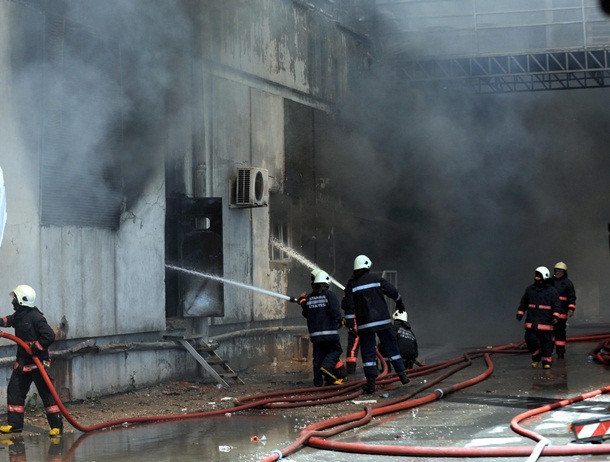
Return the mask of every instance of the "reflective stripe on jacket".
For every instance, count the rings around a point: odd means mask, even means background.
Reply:
[[[537,330],[553,330],[553,318],[559,318],[560,303],[558,294],[551,282],[545,283],[541,284],[533,284],[527,287],[519,305],[518,314],[525,314],[525,328]]]
[[[327,289],[323,289],[319,292],[315,292],[308,294],[304,302],[301,303],[302,311],[302,315],[307,319],[307,323],[310,339],[312,343],[339,339],[338,328],[341,323],[341,315],[338,299],[334,293]]]
[[[559,278],[554,277],[552,278],[553,284],[558,293],[561,305],[559,312],[566,315],[564,318],[562,315],[562,319],[567,319],[567,314],[569,310],[575,310],[576,308],[575,301],[576,303],[576,298],[574,286],[571,280],[567,276],[567,272],[565,272],[563,276]]]
[[[344,307],[346,314],[355,314],[357,329],[361,332],[382,330],[391,327],[392,323],[384,295],[396,301],[400,299],[400,295],[396,288],[384,279],[367,272],[356,279],[352,278],[348,282],[345,289]]]

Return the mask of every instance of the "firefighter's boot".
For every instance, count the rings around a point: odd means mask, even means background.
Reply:
[[[357,366],[356,362],[346,362],[346,367],[347,373],[348,375],[352,375],[355,374],[356,370],[356,366]]]
[[[368,376],[366,385],[363,388],[365,394],[371,394],[375,393],[375,389],[376,377],[369,377]]]
[[[401,371],[403,372],[398,373],[398,377],[399,377],[402,384],[404,385],[409,383],[410,381],[410,380],[407,376],[406,371]]]
[[[63,432],[64,431],[60,428],[55,427],[50,429],[49,434],[50,437],[55,437],[60,436]]]
[[[4,426],[0,426],[0,432],[3,433],[18,433],[22,432],[22,428],[15,428],[11,425],[2,425]]]

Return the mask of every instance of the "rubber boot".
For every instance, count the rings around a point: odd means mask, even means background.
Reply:
[[[350,375],[355,374],[356,370],[357,363],[355,362],[347,362],[346,365],[347,374]]]
[[[404,385],[409,383],[410,381],[410,380],[407,376],[406,372],[405,371],[401,371],[403,372],[398,373],[398,377],[399,377],[402,384]]]
[[[4,426],[0,426],[0,432],[3,433],[18,433],[22,432],[22,428],[14,428],[13,426],[9,425],[2,425]]]
[[[368,377],[367,380],[367,384],[363,387],[365,395],[366,394],[371,394],[375,393],[375,389],[376,377]]]

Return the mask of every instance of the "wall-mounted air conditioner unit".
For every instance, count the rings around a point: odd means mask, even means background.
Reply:
[[[251,167],[237,168],[237,176],[235,188],[235,196],[233,205],[236,207],[254,207],[267,206],[269,198],[269,182],[268,171],[265,169]]]

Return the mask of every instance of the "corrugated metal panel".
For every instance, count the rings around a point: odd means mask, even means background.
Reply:
[[[113,127],[102,126],[104,109],[110,104],[106,99],[120,98],[116,92],[119,68],[118,53],[114,50],[105,49],[103,41],[80,26],[68,23],[61,17],[48,15],[46,19],[44,51],[45,73],[43,78],[44,96],[44,110],[41,170],[41,222],[43,226],[61,226],[72,225],[117,229],[122,195],[117,187],[117,172],[113,171],[112,164],[115,153],[112,147],[120,135],[120,125]],[[106,80],[110,83],[100,91],[100,80]]]

